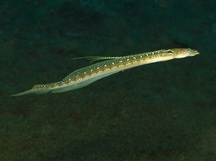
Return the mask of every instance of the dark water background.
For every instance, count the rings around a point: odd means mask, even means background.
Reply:
[[[1,71],[0,82],[0,161],[128,161],[216,161],[216,156],[216,19],[216,0],[122,0],[118,1],[110,0],[10,0],[6,1],[0,0],[0,67]],[[89,65],[87,60],[73,60],[73,58],[92,55],[107,56],[116,56],[134,54],[161,49],[166,49],[175,47],[189,47],[201,51],[200,55],[194,57],[147,65],[122,72],[99,81],[85,88],[60,94],[30,95],[19,97],[10,97],[10,95],[30,88],[35,84],[59,81],[74,70]]]

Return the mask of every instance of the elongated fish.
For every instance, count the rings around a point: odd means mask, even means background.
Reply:
[[[80,57],[85,58],[94,61],[101,60],[105,60],[95,64],[76,70],[67,76],[61,81],[47,84],[41,84],[35,85],[29,90],[13,95],[11,96],[19,96],[33,93],[37,94],[41,94],[50,92],[55,93],[59,93],[68,91],[84,87],[98,80],[118,72],[138,66],[146,64],[158,62],[165,61],[177,58],[182,58],[194,56],[200,53],[196,50],[185,48],[176,48],[172,49],[164,50],[159,50],[151,52],[141,53],[135,55],[131,55],[118,57],[102,57],[98,56]]]

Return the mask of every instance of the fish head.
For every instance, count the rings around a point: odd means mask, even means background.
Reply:
[[[176,58],[182,58],[194,56],[200,54],[197,50],[195,50],[188,48],[175,48],[177,49],[172,49],[173,53],[173,57]]]

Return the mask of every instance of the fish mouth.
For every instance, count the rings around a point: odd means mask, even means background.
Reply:
[[[196,55],[200,54],[200,51],[199,53],[196,49],[194,53]]]
[[[189,56],[194,56],[199,54],[201,53],[196,50],[192,50],[192,53],[191,51]]]
[[[201,53],[197,51],[196,51],[195,50],[194,55],[197,55]]]

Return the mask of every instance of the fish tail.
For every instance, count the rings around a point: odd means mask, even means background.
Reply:
[[[11,95],[12,96],[22,96],[23,95],[35,93],[36,94],[42,94],[47,93],[53,89],[48,88],[44,88],[43,89],[44,85],[36,85],[32,87],[32,89],[24,91],[25,92],[21,92],[17,94]]]

